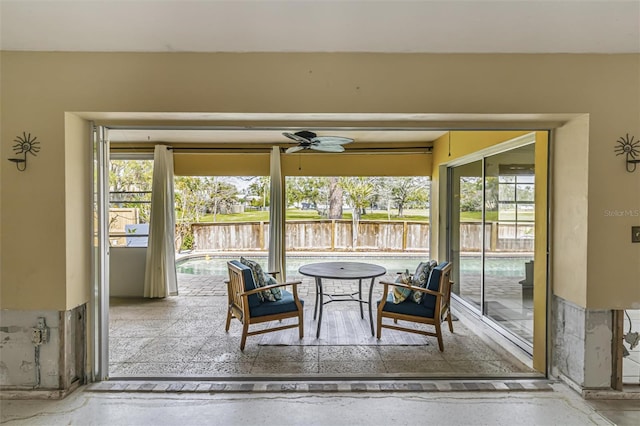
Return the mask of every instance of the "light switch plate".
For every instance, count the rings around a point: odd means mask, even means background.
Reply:
[[[640,243],[640,226],[632,226],[632,243]]]

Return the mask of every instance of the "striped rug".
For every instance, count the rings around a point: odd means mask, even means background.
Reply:
[[[266,333],[262,337],[258,345],[308,345],[312,346],[333,345],[425,345],[431,343],[436,344],[435,338],[425,336],[417,334],[387,329],[382,329],[382,338],[379,340],[372,335],[367,312],[365,308],[365,319],[360,318],[359,310],[324,310],[320,336],[316,339],[317,325],[317,320],[313,320],[313,310],[305,310],[304,321],[304,338],[300,341],[297,328],[276,332]],[[291,320],[279,322],[269,323],[270,327],[296,322]],[[404,322],[400,325],[407,327],[413,327],[411,323]],[[374,314],[374,331],[376,318]]]

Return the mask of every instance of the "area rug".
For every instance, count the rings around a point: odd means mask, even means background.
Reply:
[[[372,335],[367,311],[365,310],[365,319],[361,318],[358,310],[324,310],[320,336],[316,339],[317,321],[313,319],[313,311],[305,309],[304,322],[304,338],[299,340],[297,328],[271,333],[264,334],[258,345],[300,345],[319,346],[328,345],[332,346],[349,345],[427,345],[432,338],[434,343],[436,339],[417,334],[387,329],[382,329],[382,338],[379,340]],[[405,321],[402,325],[408,327],[418,327]],[[269,326],[275,326],[285,324],[284,320],[282,324],[270,322]],[[288,324],[296,321],[287,320]],[[376,320],[374,315],[374,331]]]

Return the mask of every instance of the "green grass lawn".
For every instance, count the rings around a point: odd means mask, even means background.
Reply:
[[[216,222],[254,222],[258,221],[268,222],[269,218],[269,211],[245,211],[247,212],[236,214],[220,214],[216,215]],[[286,209],[286,220],[318,220],[324,218],[315,210]],[[390,220],[395,221],[429,221],[428,211],[424,210],[407,210],[404,217],[397,217],[397,210],[393,210],[391,215]],[[369,211],[367,214],[362,216],[361,220],[389,220],[386,211]],[[481,212],[475,211],[473,212],[461,212],[461,222],[467,222],[480,221],[482,217]],[[487,214],[487,221],[497,221],[498,212],[494,211],[489,211]],[[213,215],[209,214],[200,218],[200,222],[213,222]],[[343,214],[342,219],[347,220],[351,220],[352,216],[350,212]]]
[[[468,212],[460,212],[460,220],[464,222],[478,221],[482,221],[482,211],[470,211]],[[493,211],[486,212],[486,217],[488,221],[497,221],[498,217],[498,212]]]
[[[239,222],[262,221],[266,222],[270,219],[268,211],[247,211],[247,212],[236,214],[220,214],[216,215],[216,222]],[[286,209],[286,220],[306,220],[323,219],[323,217],[315,210]],[[428,221],[428,216],[426,210],[419,211],[407,210],[407,213],[401,218],[397,216],[397,211],[392,211],[390,219],[400,221],[408,220],[409,221]],[[361,220],[388,220],[387,211],[375,211],[362,216]],[[200,222],[213,222],[213,214],[202,216]],[[352,213],[345,213],[341,218],[345,220],[352,220]]]

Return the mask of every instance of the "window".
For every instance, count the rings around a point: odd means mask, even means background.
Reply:
[[[110,162],[109,190],[109,236],[110,246],[141,247],[146,247],[148,242],[148,231],[151,201],[151,191],[153,164],[153,160],[123,159],[117,159]]]
[[[509,169],[511,166],[501,166],[501,173],[498,177],[498,221],[513,223],[514,226],[500,228],[511,235],[501,235],[502,238],[526,239],[530,239],[534,237],[535,206],[534,202],[535,186],[533,170],[530,171],[531,174],[504,174],[502,169]],[[506,170],[507,173],[511,170]]]

